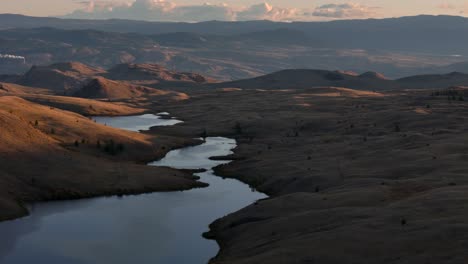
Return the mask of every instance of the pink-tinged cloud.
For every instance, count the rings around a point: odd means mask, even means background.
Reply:
[[[440,4],[437,7],[440,9],[449,9],[451,10],[460,8],[458,6],[450,3],[445,2]]]
[[[235,7],[225,4],[211,4],[207,3],[200,5],[178,5],[172,2],[164,0],[134,0],[128,3],[109,1],[90,0],[86,1],[79,1],[83,6],[83,8],[65,16],[71,18],[98,19],[107,19],[111,18],[130,19],[157,21],[205,21],[210,20],[233,21],[260,20],[286,21],[297,20],[312,20],[311,13],[304,10],[293,8],[285,8],[273,6],[267,3],[258,4],[243,8]]]
[[[468,2],[466,3],[453,4],[453,3],[444,2],[438,5],[437,4],[437,8],[441,10],[445,10],[446,13],[453,14],[463,14],[467,13],[468,9]]]
[[[312,15],[317,17],[336,18],[363,18],[374,17],[378,15],[377,13],[378,7],[371,7],[356,3],[344,3],[342,4],[328,4],[317,7],[313,12]]]

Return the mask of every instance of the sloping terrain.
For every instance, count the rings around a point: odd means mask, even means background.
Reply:
[[[360,75],[347,71],[335,71],[299,69],[300,70],[285,70],[262,76],[256,78],[213,84],[212,87],[223,88],[264,89],[301,89],[325,86],[343,87],[360,90],[376,90],[407,89],[444,89],[453,86],[464,86],[468,85],[468,74],[456,72],[445,74],[432,74],[412,76],[394,80],[386,78],[383,74],[375,72],[366,72]]]
[[[425,90],[376,93],[339,88],[326,88],[259,90],[226,89],[201,93],[192,99],[175,105],[168,105],[164,108],[187,121],[178,127],[154,128],[153,132],[175,135],[221,135],[237,138],[239,145],[231,159],[236,161],[216,169],[218,175],[237,178],[270,195],[269,199],[263,200],[215,222],[206,236],[218,240],[222,250],[212,263],[343,263],[343,259],[358,263],[462,263],[466,258],[467,225],[465,220],[468,214],[466,207],[468,185],[466,155],[468,148],[466,137],[467,104],[464,98],[465,91],[461,88],[439,91]]]
[[[96,99],[121,100],[145,101],[150,100],[154,102],[159,101],[184,100],[188,98],[187,94],[176,92],[156,89],[138,85],[134,85],[126,82],[109,80],[102,77],[98,77],[93,79],[73,95],[77,97]]]
[[[76,94],[81,97],[98,98],[108,98],[112,99],[121,98],[139,97],[145,94],[158,94],[157,90],[145,86],[151,86],[164,89],[200,87],[200,86],[215,82],[215,80],[195,73],[187,73],[171,71],[162,66],[154,64],[120,64],[107,71],[80,63],[74,62],[68,62],[54,64],[47,66],[33,66],[28,72],[23,75],[15,76],[4,76],[4,81],[14,83],[25,86],[47,89],[58,95],[64,95],[68,96]]]
[[[89,119],[74,113],[32,103],[17,97],[4,96],[0,98],[0,124],[1,128],[0,139],[0,191],[0,220],[10,219],[28,213],[23,206],[24,202],[59,199],[71,199],[110,194],[125,194],[158,191],[186,189],[203,185],[193,180],[192,175],[165,168],[159,168],[137,165],[134,161],[148,161],[163,156],[168,149],[187,144],[191,142],[169,137],[156,137],[120,130],[97,124]]]
[[[393,81],[387,79],[381,74],[372,72],[368,72],[361,75],[357,75],[353,73],[340,71],[312,70],[305,69],[301,70],[285,70],[262,76],[255,78],[223,83],[213,85],[216,87],[232,87],[246,89],[300,89],[324,86],[344,87],[349,88],[363,90],[378,90],[399,88],[399,85]]]
[[[11,83],[4,83],[0,82],[0,94],[25,94],[36,95],[40,95],[53,94],[50,90],[42,88],[24,86]]]
[[[120,116],[141,114],[147,111],[146,109],[135,106],[130,106],[124,103],[109,102],[75,97],[40,95],[20,94],[22,95],[15,95],[36,103],[73,112],[76,113],[87,116]]]
[[[120,99],[141,97],[147,95],[151,93],[155,93],[158,91],[151,88],[139,86],[132,85],[127,83],[119,82],[109,80],[102,77],[98,77],[93,79],[74,94],[74,96],[86,98],[101,99]]]
[[[464,86],[468,85],[468,74],[457,72],[453,72],[446,74],[432,74],[411,76],[397,80],[403,87],[412,88],[434,89],[447,88],[453,86]]]
[[[214,81],[214,80],[195,73],[187,73],[181,72],[171,71],[164,67],[160,65],[154,64],[120,64],[110,68],[105,76],[110,79],[117,80],[140,81],[146,81],[148,80],[162,82],[177,81],[184,82],[205,83]]]
[[[92,68],[83,64],[75,62],[71,62],[67,63],[59,63],[46,66],[34,66],[17,81],[17,83],[22,85],[49,89],[59,94],[67,95],[72,93],[81,87],[91,77],[104,72],[103,70]]]
[[[145,109],[127,105],[123,103],[114,103],[88,99],[82,98],[53,95],[53,92],[49,90],[40,88],[23,86],[9,83],[0,83],[0,95],[17,96],[40,104],[65,110],[88,116],[106,116],[129,115],[133,115],[142,113],[146,111]]]

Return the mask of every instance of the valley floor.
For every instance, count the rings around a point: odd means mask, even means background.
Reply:
[[[166,110],[188,121],[176,127],[156,128],[152,132],[182,136],[219,135],[237,137],[239,145],[232,157],[235,161],[217,169],[217,174],[241,180],[272,196],[214,222],[207,237],[216,238],[222,249],[212,263],[463,263],[467,257],[466,248],[468,241],[467,228],[468,177],[468,144],[466,140],[468,105],[464,100],[463,90],[460,96],[436,96],[430,91],[408,91],[375,93],[336,88],[316,88],[318,89],[276,91],[227,89],[216,92],[198,92],[191,100],[164,106]]]
[[[410,91],[367,92],[341,88],[312,88],[291,90],[200,89],[188,91],[186,100],[144,102],[145,111],[156,112],[167,111],[186,122],[173,127],[156,127],[144,134],[123,131],[99,125],[80,115],[11,96],[0,97],[0,124],[2,128],[0,184],[0,220],[9,219],[27,214],[21,203],[33,201],[78,198],[99,195],[187,189],[203,186],[187,172],[163,168],[150,168],[140,163],[161,157],[171,149],[196,143],[191,137],[224,136],[236,138],[239,146],[231,157],[235,162],[216,168],[216,174],[239,179],[272,196],[214,222],[206,236],[217,240],[222,249],[211,263],[463,263],[468,257],[466,250],[468,240],[466,219],[468,212],[465,205],[468,201],[468,143],[466,139],[468,103],[464,101],[465,89],[460,89],[454,97],[426,90]],[[96,141],[109,139],[126,144],[124,155],[109,156],[96,147]]]

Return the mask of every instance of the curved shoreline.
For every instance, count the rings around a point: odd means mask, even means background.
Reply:
[[[203,215],[202,219],[206,219],[201,222],[195,220],[194,224],[201,223],[201,225],[187,233],[186,236],[190,236],[198,242],[194,242],[198,248],[201,244],[212,245],[218,244],[212,251],[197,250],[198,258],[204,258],[204,261],[197,261],[195,257],[193,263],[206,263],[213,257],[220,252],[221,248],[216,241],[205,239],[202,235],[208,226],[214,221],[227,214],[233,213],[260,198],[264,196],[260,194],[252,193],[248,186],[236,180],[225,180],[214,174],[213,168],[230,162],[230,160],[212,160],[211,157],[227,157],[232,154],[232,150],[237,146],[236,141],[232,139],[222,138],[207,138],[205,142],[198,141],[196,145],[176,149],[172,151],[168,149],[164,158],[149,165],[166,166],[157,169],[173,170],[184,174],[196,183],[186,188],[178,188],[168,189],[169,193],[153,193],[153,189],[143,186],[143,189],[122,189],[120,188],[104,193],[112,197],[104,199],[100,198],[95,199],[89,199],[88,202],[78,202],[78,204],[85,203],[93,203],[93,201],[114,201],[122,196],[146,193],[152,193],[144,196],[127,197],[125,201],[139,200],[143,197],[149,198],[150,197],[180,197],[180,199],[193,196],[196,198],[188,200],[197,205],[193,209],[188,208],[183,210],[184,214],[188,214],[196,208],[200,207],[209,210],[205,212],[197,210],[197,214]],[[51,201],[62,200],[58,203],[45,203],[46,206],[56,206],[60,207],[61,204],[69,204],[66,200],[97,197],[93,193],[57,192],[55,196],[44,200]],[[34,204],[34,210],[36,213],[31,215],[33,219],[37,218],[37,210],[42,216],[40,204]],[[27,224],[30,218],[20,220],[20,225]],[[182,156],[178,158],[173,156],[171,153],[180,153]],[[179,195],[175,193],[171,194],[172,191],[180,191],[186,190]],[[190,253],[186,252],[180,257],[190,257]],[[191,222],[195,219],[192,217],[183,217]],[[79,208],[72,209],[74,202],[70,203],[71,210],[81,210]],[[220,148],[226,151],[218,151],[216,145],[218,143]],[[24,255],[28,256],[28,251],[24,252],[18,249]],[[235,191],[241,187],[244,193]],[[205,200],[211,195],[216,195],[211,199]],[[143,166],[150,170],[152,166]],[[172,207],[171,203],[163,205]],[[178,245],[177,250],[184,246]],[[195,188],[197,187],[209,187],[207,188]],[[196,199],[198,195],[204,195]],[[13,254],[17,254],[16,248]],[[163,263],[175,263],[172,261]],[[87,201],[87,199],[83,199],[80,201]],[[203,151],[198,154],[198,150]],[[63,223],[63,221],[58,221],[58,223]],[[142,255],[146,254],[143,250]],[[47,238],[44,243],[47,244]],[[91,219],[94,217],[90,214]],[[208,196],[200,200],[204,196]],[[207,241],[202,243],[199,241]]]
[[[117,166],[125,169],[125,175],[133,177],[126,183],[117,178],[116,179],[106,176],[102,179],[109,178],[109,182],[103,182],[99,185],[94,184],[88,188],[72,186],[66,187],[49,187],[45,184],[38,182],[28,193],[22,194],[22,197],[12,197],[3,201],[0,198],[0,205],[4,213],[0,215],[0,224],[5,221],[9,221],[22,218],[30,215],[27,204],[57,201],[62,201],[114,196],[135,195],[156,192],[167,192],[189,190],[193,188],[199,188],[206,187],[206,184],[199,182],[192,172],[167,168],[149,168],[145,165],[149,162],[163,158],[166,154],[175,149],[201,144],[201,141],[186,139],[181,139],[176,141],[164,143],[165,148],[160,148],[156,151],[149,148],[141,149],[139,154],[121,158],[108,155],[99,155],[84,153],[80,153],[83,148],[77,151],[72,147],[61,144],[62,152],[67,153],[64,155],[70,155],[70,160],[65,160],[70,163],[79,158],[90,159],[96,164],[100,164],[104,165],[110,169]],[[150,179],[150,175],[159,175],[160,177],[156,179]],[[81,167],[85,170],[92,170],[89,165]],[[67,167],[67,163],[57,164],[63,167]],[[169,175],[176,176],[172,180],[168,177]],[[152,124],[145,128],[148,129],[156,124]],[[110,118],[116,118],[113,116],[106,116]],[[120,181],[113,184],[114,180]],[[106,118],[100,115],[99,118]],[[158,118],[161,116],[153,115]],[[114,129],[109,126],[109,129]]]

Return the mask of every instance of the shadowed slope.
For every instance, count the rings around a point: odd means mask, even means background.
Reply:
[[[19,85],[11,83],[4,83],[0,82],[0,94],[32,94],[36,95],[43,94],[49,94],[53,93],[50,90],[41,88],[31,87]]]
[[[403,78],[396,81],[401,84],[401,86],[410,88],[433,89],[438,89],[447,88],[451,86],[464,86],[468,85],[468,74],[458,72],[454,72],[446,74],[419,75]]]
[[[100,99],[117,99],[132,98],[141,97],[149,94],[159,92],[152,88],[145,87],[141,86],[137,86],[121,82],[112,81],[102,77],[98,77],[93,79],[87,84],[73,95],[78,97]]]
[[[380,90],[385,89],[398,88],[398,84],[384,78],[381,74],[369,72],[358,76],[347,72],[339,71],[313,70],[303,69],[299,69],[295,70],[285,70],[274,73],[251,79],[242,80],[218,84],[214,84],[215,87],[236,87],[246,89],[297,89],[310,88],[320,86],[326,86],[343,87],[361,90]]]
[[[360,75],[348,72],[319,70],[298,69],[296,70],[285,70],[255,78],[222,83],[211,85],[215,87],[229,88],[233,87],[245,89],[304,89],[324,86],[343,87],[360,90],[379,90],[402,89],[433,89],[437,88],[441,89],[453,86],[463,86],[468,85],[468,74],[456,72],[445,74],[421,75],[412,76],[395,80],[388,79],[382,74],[375,72],[367,72]]]
[[[185,145],[193,142],[167,137],[157,137],[116,129],[95,123],[91,120],[77,114],[32,103],[17,97],[3,96],[0,100],[0,160],[0,221],[23,215],[27,212],[21,205],[22,202],[56,199],[69,199],[119,193],[137,193],[153,191],[178,190],[204,185],[193,180],[192,175],[165,168],[158,168],[135,164],[130,161],[149,161],[163,156],[168,149]],[[107,151],[111,143],[122,147],[117,151]]]
[[[103,116],[130,115],[142,113],[146,109],[137,108],[128,106],[122,103],[113,103],[101,101],[82,98],[51,95],[51,91],[46,89],[24,86],[8,83],[0,83],[0,95],[7,96],[16,96],[44,105],[70,111],[84,115],[91,116]]]
[[[104,76],[110,79],[117,80],[152,80],[160,82],[178,81],[182,82],[205,83],[209,82],[213,82],[214,80],[195,73],[189,73],[172,71],[162,66],[155,64],[120,64],[108,70],[108,73]]]
[[[150,97],[156,97],[160,100],[168,99],[179,100],[185,97],[186,95],[180,93],[168,91],[159,90],[152,88],[137,85],[133,85],[125,82],[114,81],[107,79],[103,77],[98,77],[90,81],[87,85],[86,85],[74,94],[74,95],[78,97],[98,99],[109,99],[113,100],[126,99],[142,99]]]
[[[75,91],[85,83],[88,78],[103,73],[104,71],[100,69],[90,67],[81,63],[73,62],[66,63],[59,63],[48,66],[34,66],[24,75],[18,80],[18,84],[35,87],[46,88],[60,94],[69,94]]]

